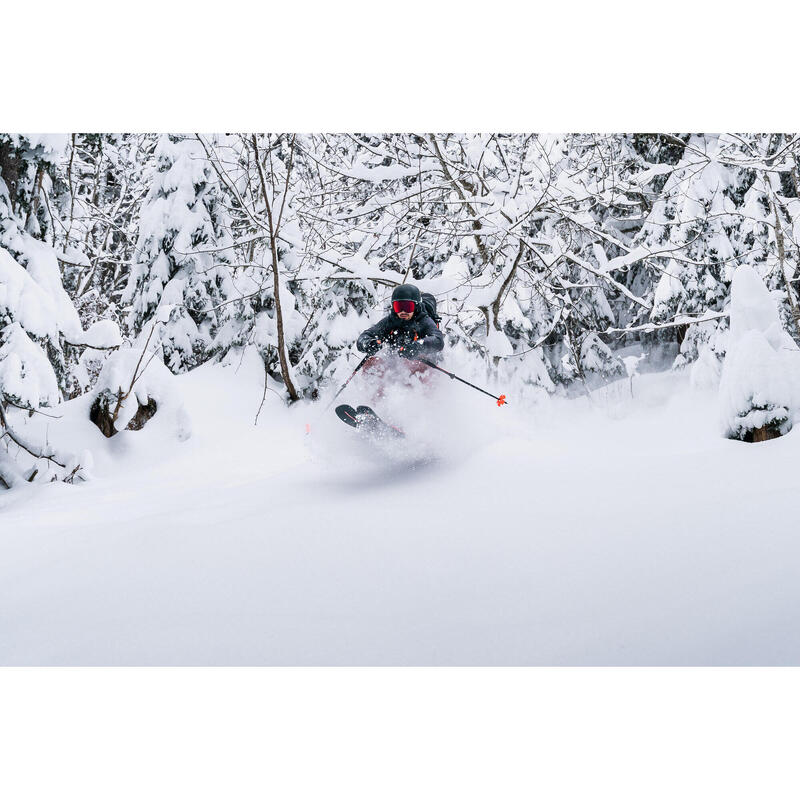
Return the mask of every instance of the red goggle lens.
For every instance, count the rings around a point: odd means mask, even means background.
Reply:
[[[416,304],[415,301],[407,300],[395,300],[393,303],[393,309],[395,313],[414,313]]]

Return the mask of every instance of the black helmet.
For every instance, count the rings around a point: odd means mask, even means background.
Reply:
[[[421,302],[421,295],[420,291],[416,286],[409,284],[401,284],[395,288],[392,294],[392,302],[399,300],[409,300],[414,301],[418,306]]]

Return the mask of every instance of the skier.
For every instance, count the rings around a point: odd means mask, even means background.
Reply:
[[[437,325],[436,302],[433,296],[423,296],[417,286],[402,284],[395,288],[392,295],[392,307],[389,314],[358,337],[357,348],[369,357],[363,362],[362,372],[373,378],[372,403],[383,398],[385,388],[398,382],[413,385],[409,380],[413,375],[424,385],[428,383],[429,369],[419,358],[432,363],[444,346],[444,337]],[[336,415],[348,425],[359,428],[372,437],[379,438],[404,436],[403,432],[380,418],[370,406],[353,407],[345,403],[336,407]],[[376,356],[382,349],[398,358],[385,358]]]
[[[335,401],[359,370],[377,379],[373,393],[373,402],[383,396],[384,387],[399,379],[403,381],[415,374],[424,386],[432,371],[438,371],[494,398],[499,406],[506,404],[505,395],[496,396],[435,365],[435,361],[444,347],[444,337],[437,325],[436,302],[432,295],[422,295],[416,286],[405,284],[395,287],[392,296],[392,310],[390,314],[362,333],[357,340],[357,348],[369,357],[362,362],[335,395],[328,407]],[[362,405],[355,408],[348,404],[340,404],[335,410],[338,417],[347,424],[362,431],[372,438],[402,438],[405,434],[400,428],[381,419],[370,406]],[[383,359],[375,355],[384,347],[401,359]]]
[[[399,356],[408,359],[424,358],[435,361],[444,346],[444,338],[436,323],[423,304],[421,292],[415,285],[403,284],[395,288],[392,295],[392,309],[389,314],[373,326],[364,331],[357,340],[357,349],[369,355],[374,355],[384,347]]]

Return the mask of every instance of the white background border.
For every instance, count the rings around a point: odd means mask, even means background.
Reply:
[[[334,798],[671,798],[780,798],[797,796],[798,672],[794,669],[226,669],[5,669],[0,672],[0,796],[7,798]],[[142,130],[464,130],[468,131],[797,130],[795,18],[778,5],[682,2],[523,3],[347,2],[281,4],[133,2],[17,3],[3,10],[3,78],[0,84],[0,129],[7,131]]]
[[[624,799],[797,798],[797,723],[800,701],[795,670],[705,669],[366,669],[164,669],[7,669],[0,684],[3,715],[0,724],[0,796],[7,798],[98,798],[120,800],[149,798],[346,798],[350,800],[406,800],[410,798],[605,798]]]

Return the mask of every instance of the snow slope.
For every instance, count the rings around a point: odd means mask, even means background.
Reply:
[[[795,520],[799,437],[795,434],[753,446],[720,438],[715,395],[692,392],[684,375],[648,374],[619,381],[583,400],[553,400],[535,408],[495,407],[492,401],[447,380],[416,415],[418,395],[384,399],[375,406],[409,427],[409,440],[400,450],[370,446],[318,405],[287,409],[268,391],[257,427],[252,425],[263,395],[263,371],[248,359],[239,368],[208,365],[180,377],[193,435],[183,443],[156,424],[106,440],[84,421],[80,398],[65,407],[95,455],[95,480],[74,487],[55,483],[0,494],[0,660],[1,664],[569,665],[800,664],[800,537]],[[361,403],[364,391],[355,383],[341,399]]]

